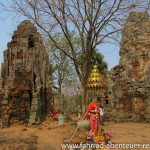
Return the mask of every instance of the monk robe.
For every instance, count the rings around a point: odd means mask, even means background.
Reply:
[[[91,130],[93,134],[97,134],[98,130],[98,128],[100,120],[99,108],[99,104],[95,102],[92,101],[89,105],[88,107],[88,111],[90,114],[90,124]]]

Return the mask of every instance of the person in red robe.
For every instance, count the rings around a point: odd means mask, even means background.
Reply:
[[[52,113],[52,118],[54,122],[56,120],[56,116],[57,114],[55,110],[53,110]]]
[[[89,104],[88,109],[89,114],[90,112],[90,124],[91,130],[93,135],[97,134],[99,125],[100,119],[99,109],[100,107],[97,101],[97,98],[95,97],[91,100],[93,101]]]

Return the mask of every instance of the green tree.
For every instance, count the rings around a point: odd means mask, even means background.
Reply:
[[[62,94],[62,90],[63,86],[67,85],[72,83],[77,76],[76,75],[74,67],[71,59],[61,51],[59,51],[55,45],[54,45],[52,41],[48,40],[46,43],[46,47],[51,57],[52,78],[52,82],[53,88],[57,90],[60,93],[58,94]],[[69,46],[68,48],[67,42],[62,34],[58,32],[58,33],[55,34],[53,38],[57,41],[57,44],[63,46],[66,52],[69,51]]]
[[[52,57],[51,56],[52,64],[52,78],[53,88],[57,89],[60,94],[61,94],[62,90],[62,87],[68,84],[72,84],[70,83],[73,82],[75,78],[77,78],[75,71],[74,64],[73,66],[73,61],[68,57],[63,52],[58,50],[56,46],[54,45],[52,41],[48,41],[46,45],[47,45],[48,51]],[[98,68],[101,73],[105,73],[107,70],[107,64],[104,60],[103,61],[104,57],[98,50],[94,50],[94,51],[91,58],[91,63],[89,66],[89,74],[94,64],[98,64]],[[80,69],[82,66],[83,61],[84,61],[80,54],[81,49],[80,44],[80,37],[75,34],[75,32],[71,31],[70,30],[71,36],[71,38],[74,44],[74,45],[78,51],[78,56],[77,54],[78,60],[78,65]],[[54,39],[57,41],[57,45],[62,46],[68,54],[69,52],[69,47],[65,38],[63,34],[59,32],[58,32],[54,35]]]
[[[94,64],[97,64],[98,66],[99,72],[103,74],[105,74],[108,68],[107,64],[104,60],[104,56],[99,52],[97,51],[99,50],[94,50],[93,54],[92,55],[90,68],[92,68]]]

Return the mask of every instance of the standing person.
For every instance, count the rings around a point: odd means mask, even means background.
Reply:
[[[98,133],[98,129],[100,120],[99,107],[99,105],[97,101],[97,97],[93,97],[95,98],[92,98],[92,101],[89,105],[88,109],[88,113],[90,113],[90,124],[92,135],[96,135]]]
[[[100,106],[100,124],[103,125],[104,125],[104,120],[103,115],[104,117],[104,111],[102,106]]]
[[[53,110],[52,113],[52,118],[54,122],[56,120],[56,116],[57,114],[55,110]]]
[[[82,109],[78,108],[78,117],[79,121],[81,117],[81,110]]]
[[[60,111],[60,113],[58,117],[58,122],[59,126],[64,126],[64,116],[62,111]]]

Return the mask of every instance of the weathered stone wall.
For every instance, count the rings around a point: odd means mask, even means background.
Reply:
[[[17,28],[12,37],[12,41],[8,43],[7,48],[4,52],[4,63],[2,64],[0,84],[0,113],[1,121],[2,125],[7,126],[7,124],[20,121],[31,123],[39,123],[44,117],[48,111],[50,106],[51,94],[51,80],[50,69],[49,58],[44,46],[42,38],[35,28],[35,26],[28,21],[23,21]]]
[[[112,69],[109,75],[109,99],[112,110],[114,115],[119,119],[119,115],[122,121],[125,120],[145,121],[150,122],[150,19],[148,13],[132,12],[129,16],[126,22],[124,29],[122,33],[122,37],[120,55],[121,56],[119,65]]]

